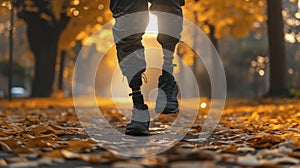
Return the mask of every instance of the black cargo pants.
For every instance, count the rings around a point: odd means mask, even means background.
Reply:
[[[113,33],[116,45],[118,59],[123,75],[127,77],[130,87],[132,88],[141,86],[141,74],[145,71],[146,67],[144,49],[141,40],[149,20],[149,16],[148,13],[142,11],[148,11],[148,2],[151,3],[150,11],[158,16],[158,29],[159,33],[157,39],[163,48],[165,61],[172,60],[175,48],[181,37],[182,25],[182,10],[181,8],[184,4],[184,0],[110,0],[110,8],[116,21],[113,29]],[[179,16],[174,19],[162,14],[161,12],[167,12]],[[171,28],[172,36],[171,36],[159,32],[168,32]],[[137,12],[143,12],[138,14],[132,14]],[[139,32],[133,34],[132,32]],[[131,14],[133,15],[126,15]]]

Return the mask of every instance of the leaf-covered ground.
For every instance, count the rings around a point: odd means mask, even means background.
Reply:
[[[113,167],[117,168],[132,167],[169,167],[173,168],[190,167],[269,167],[285,167],[300,168],[300,100],[282,99],[240,100],[228,100],[220,122],[212,135],[206,141],[199,143],[198,138],[207,114],[207,108],[201,109],[196,122],[186,137],[170,149],[158,155],[145,158],[132,158],[117,156],[104,149],[104,141],[100,142],[88,136],[77,117],[73,105],[72,99],[30,99],[26,100],[16,100],[12,102],[0,100],[0,166],[15,167]],[[102,107],[103,115],[121,132],[128,121],[108,102],[106,107]],[[176,115],[161,115],[151,125],[151,134],[164,134],[164,130],[176,119]],[[128,142],[134,144],[133,140]]]

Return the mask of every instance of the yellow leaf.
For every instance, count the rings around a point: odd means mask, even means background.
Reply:
[[[203,33],[209,34],[210,32],[210,27],[206,24],[205,23],[202,27],[202,30],[205,32]]]
[[[42,154],[42,157],[57,158],[64,158],[64,157],[61,152],[61,150],[53,150],[53,151],[45,153]]]
[[[252,114],[250,118],[250,121],[258,121],[259,119],[259,114],[256,112],[252,113]]]

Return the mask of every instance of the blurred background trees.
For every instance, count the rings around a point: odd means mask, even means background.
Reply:
[[[300,3],[296,0],[243,0],[239,1],[233,0],[222,1],[218,0],[205,1],[201,0],[187,0],[184,9],[184,16],[202,28],[208,35],[219,52],[224,64],[228,82],[228,96],[233,97],[252,97],[264,95],[269,91],[270,95],[282,95],[282,92],[288,92],[292,89],[296,90],[300,88],[300,52],[299,48],[300,36],[299,30],[300,20]],[[20,62],[20,66],[31,68],[24,68],[27,74],[33,74],[32,90],[32,97],[47,97],[58,90],[70,90],[63,86],[70,85],[67,77],[71,75],[75,59],[82,45],[86,43],[89,36],[103,25],[112,19],[109,9],[109,0],[15,0],[18,17],[15,30],[15,61]],[[206,70],[200,60],[195,59],[194,54],[187,46],[180,45],[178,50],[180,55],[199,77],[199,84],[205,96],[209,96],[210,85]],[[0,60],[5,61],[8,55],[7,44],[9,25],[9,11],[12,0],[2,0],[0,6],[0,48]],[[0,84],[1,89],[5,89],[6,85]],[[95,44],[95,49],[100,50],[99,45]],[[23,36],[21,32],[26,32],[27,37]],[[107,65],[118,63],[110,61]],[[284,21],[280,24],[281,17]],[[33,73],[30,69],[34,66]],[[29,53],[29,47],[33,54]]]
[[[27,34],[30,46],[35,56],[35,73],[32,88],[32,97],[48,97],[51,95],[53,86],[56,62],[59,60],[62,65],[64,64],[64,53],[71,50],[76,40],[83,40],[102,24],[105,23],[105,12],[107,4],[99,0],[85,1],[73,0],[75,1],[63,0],[17,0],[16,4],[18,8],[18,16],[26,22],[27,26]],[[60,66],[61,70],[60,77],[61,82],[63,68],[64,67]],[[59,55],[61,59],[57,59]]]
[[[57,57],[58,47],[58,42],[61,34],[64,30],[69,22],[70,18],[66,13],[66,11],[60,12],[59,10],[59,15],[55,13],[56,8],[51,9],[49,6],[61,5],[63,7],[66,5],[62,4],[52,4],[51,1],[25,0],[20,0],[15,2],[18,9],[18,17],[24,20],[27,26],[27,36],[29,43],[31,49],[34,55],[35,65],[34,77],[32,87],[32,97],[49,97],[52,92],[52,87],[54,79],[56,61]]]
[[[288,73],[291,75],[295,74],[293,68],[287,68],[287,60],[292,60],[286,56],[285,44],[284,37],[288,37],[295,43],[299,43],[299,30],[294,29],[299,23],[299,4],[297,0],[285,1],[278,0],[274,1],[270,0],[222,1],[214,1],[188,0],[186,7],[186,16],[200,27],[208,34],[216,48],[220,53],[224,63],[226,64],[226,58],[231,56],[227,54],[234,54],[235,58],[231,57],[229,63],[231,70],[226,68],[228,83],[229,91],[232,90],[240,90],[239,96],[244,94],[240,92],[249,92],[243,88],[248,83],[241,84],[236,82],[252,81],[253,87],[248,88],[254,92],[253,96],[263,95],[268,96],[290,96],[290,89],[288,77]],[[200,86],[209,86],[207,73],[199,68],[193,68],[196,74],[203,77],[205,82],[200,81]],[[193,55],[189,50],[187,46],[186,49],[181,49],[181,55],[187,60],[192,60]],[[245,40],[235,40],[236,42],[243,41],[244,45],[233,46],[231,41],[230,46],[222,41],[228,42],[227,38],[243,39]],[[225,44],[233,50],[228,53],[223,53]],[[285,13],[294,11],[289,16],[282,19],[282,11]],[[193,67],[197,67],[198,61],[188,61]],[[244,70],[254,73],[254,79],[249,78],[245,79],[250,74]],[[261,80],[263,76],[265,78],[263,84]],[[283,19],[286,19],[286,24],[284,24]],[[292,79],[295,81],[300,79],[294,78]],[[299,62],[295,62],[299,67]],[[200,62],[200,67],[204,66]],[[250,68],[244,68],[250,65]],[[236,87],[241,87],[241,89],[237,89]],[[204,89],[209,91],[209,88]],[[290,79],[293,77],[289,76]]]
[[[34,56],[34,76],[32,84],[32,97],[49,97],[53,90],[53,85],[55,77],[55,69],[58,61],[60,61],[62,65],[64,64],[64,53],[68,52],[72,55],[71,51],[74,46],[76,41],[84,41],[95,29],[99,28],[100,25],[105,23],[105,17],[108,4],[99,0],[86,1],[82,0],[81,1],[77,0],[72,1],[68,0],[15,0],[14,2],[17,8],[17,12],[18,18],[24,20],[28,30],[26,32],[30,48]],[[11,1],[3,1],[2,4],[4,4],[10,9]],[[61,67],[61,72],[59,76],[62,77],[63,66],[56,67]]]

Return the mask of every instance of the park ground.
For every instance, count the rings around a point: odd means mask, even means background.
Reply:
[[[227,100],[225,109],[221,119],[213,133],[205,141],[200,141],[199,136],[207,115],[209,104],[209,99],[201,99],[202,103],[206,102],[208,106],[200,109],[196,121],[185,137],[168,150],[157,155],[141,158],[135,158],[116,155],[107,150],[104,144],[109,142],[95,140],[88,135],[78,119],[71,98],[51,98],[47,99],[29,99],[8,101],[0,99],[0,167],[79,167],[83,168],[94,167],[112,167],[116,168],[143,167],[169,167],[173,168],[202,167],[212,168],[217,167],[283,167],[300,168],[300,100],[294,99],[285,99]],[[104,117],[121,132],[128,121],[113,107],[113,103],[105,100],[98,101],[107,101],[105,106],[101,107]],[[176,115],[160,115],[151,125],[151,135],[164,134],[166,129],[176,117]],[[111,133],[100,131],[102,137]],[[136,143],[132,140],[127,140],[131,144]],[[168,141],[167,138],[160,141]]]

